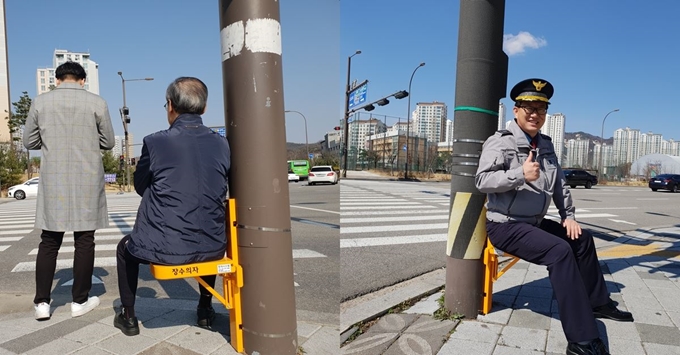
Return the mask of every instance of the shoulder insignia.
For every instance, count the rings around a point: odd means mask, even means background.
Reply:
[[[503,129],[501,130],[496,131],[496,135],[503,137],[502,136],[512,135],[512,132],[508,130]]]

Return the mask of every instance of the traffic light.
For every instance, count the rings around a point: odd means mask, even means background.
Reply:
[[[342,129],[340,126],[336,126],[335,125],[334,130],[338,131]]]
[[[366,106],[365,105],[364,110],[371,112],[369,111],[371,111],[375,109],[375,106],[372,104],[370,104]]]
[[[375,103],[380,106],[384,106],[389,104],[389,100],[386,98],[384,98],[379,100]]]
[[[119,160],[119,169],[122,170],[124,169],[125,165],[125,159],[124,155],[120,155]]]
[[[397,99],[402,99],[408,97],[409,93],[407,91],[403,90],[394,94],[394,97]]]
[[[131,158],[131,164],[132,166],[136,165],[136,160],[135,158]]]
[[[129,115],[129,108],[127,107],[123,107],[122,110],[123,115],[125,116]]]

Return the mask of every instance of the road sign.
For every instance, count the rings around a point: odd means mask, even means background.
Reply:
[[[313,159],[314,157],[314,155],[310,153],[309,155],[309,159]]]
[[[348,108],[351,109],[362,104],[366,102],[367,98],[367,80],[364,83],[356,88],[350,92],[349,97],[349,103]]]
[[[116,181],[116,174],[104,174],[104,178],[106,183],[115,183]]]
[[[407,150],[407,146],[405,145],[404,144],[402,149],[405,151]]]

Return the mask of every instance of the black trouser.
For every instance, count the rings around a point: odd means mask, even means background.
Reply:
[[[559,223],[545,218],[539,227],[530,224],[517,222],[499,223],[487,221],[487,230],[490,241],[497,248],[532,263],[547,266],[549,277],[558,305],[559,313],[565,335],[569,342],[589,341],[600,337],[593,313],[593,308],[608,303],[609,295],[600,267],[591,233],[584,229],[578,239],[572,240],[567,237],[565,228]]]
[[[94,264],[95,250],[94,235],[95,231],[81,231],[79,232],[74,232],[74,248],[72,301],[78,303],[83,303],[87,301],[92,284],[92,277]],[[50,303],[52,286],[55,272],[58,253],[63,240],[64,232],[60,232],[43,230],[36,260],[36,291],[34,302],[36,304],[43,302]]]
[[[137,288],[138,284],[139,268],[139,264],[149,264],[149,261],[140,259],[131,254],[126,247],[126,243],[130,239],[130,235],[126,235],[119,243],[117,247],[117,262],[118,284],[119,292],[122,306],[128,308],[134,307]],[[201,277],[208,285],[214,288],[216,280],[216,275],[211,275]],[[199,283],[199,287],[200,295],[204,297],[212,297],[212,294]]]

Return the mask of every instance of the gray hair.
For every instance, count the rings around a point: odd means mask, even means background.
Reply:
[[[208,93],[207,87],[202,81],[197,78],[191,77],[179,77],[172,82],[168,87],[166,91],[166,99],[170,101],[175,112],[182,114],[184,113],[203,114],[207,103]]]

